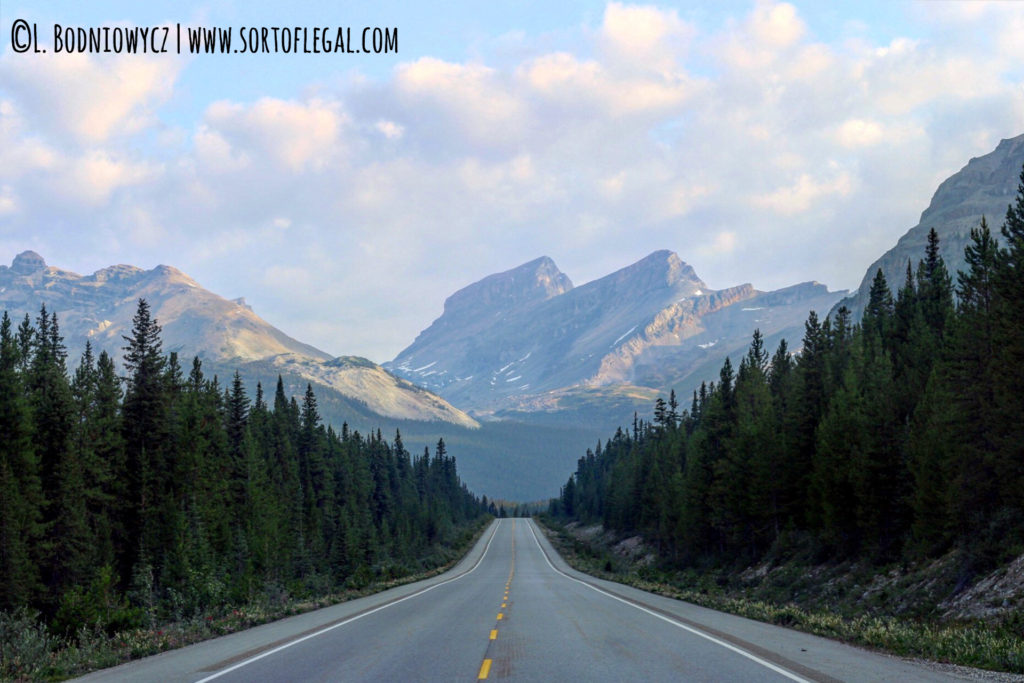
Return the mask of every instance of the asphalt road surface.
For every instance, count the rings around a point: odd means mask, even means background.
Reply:
[[[716,612],[588,576],[569,569],[530,519],[497,520],[460,564],[442,576],[91,674],[82,680],[99,681],[433,681],[513,680],[519,681],[946,681],[958,678],[911,662],[873,653],[798,632]]]

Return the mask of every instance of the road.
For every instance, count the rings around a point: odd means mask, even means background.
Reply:
[[[943,681],[960,679],[900,659],[879,655],[810,635],[717,612],[590,577],[569,568],[530,519],[498,519],[456,568],[439,577],[92,674],[82,681],[202,681],[462,681],[481,680],[550,681]]]

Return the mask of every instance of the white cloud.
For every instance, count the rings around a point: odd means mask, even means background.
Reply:
[[[806,28],[795,7],[787,3],[777,3],[769,1],[759,1],[748,23],[748,31],[763,44],[778,47],[787,47],[794,44],[804,35]]]
[[[6,186],[0,186],[0,216],[13,213],[17,210],[17,201],[14,195],[13,187],[5,185]]]
[[[850,119],[840,124],[836,132],[836,138],[843,147],[854,148],[877,145],[884,140],[884,132],[882,126],[876,122],[862,119]]]
[[[801,174],[794,184],[781,187],[771,192],[752,197],[752,201],[755,206],[766,208],[784,216],[792,216],[806,211],[821,199],[828,199],[835,196],[844,197],[850,194],[852,185],[851,177],[846,173],[841,173],[837,176],[827,180],[817,180],[808,174]]]
[[[721,232],[715,235],[713,241],[705,248],[704,253],[711,255],[719,255],[728,254],[734,251],[738,244],[738,239],[735,232],[728,231],[726,232]]]
[[[763,2],[715,24],[685,21],[699,12],[615,3],[555,35],[510,37],[492,54],[481,48],[468,60],[414,55],[384,77],[353,76],[248,98],[193,103],[199,117],[184,121],[175,101],[171,128],[160,122],[182,66],[175,61],[78,59],[63,63],[0,58],[0,203],[6,244],[35,242],[50,262],[87,271],[114,262],[173,263],[223,295],[244,295],[275,325],[330,351],[388,359],[437,316],[445,296],[472,280],[548,253],[578,282],[597,277],[660,248],[675,249],[714,288],[750,280],[763,289],[815,279],[840,287],[855,286],[867,265],[915,222],[938,182],[1019,129],[1024,111],[1019,44],[1008,32],[1021,24],[1000,4],[919,20],[914,38],[852,28],[831,42],[791,4]],[[187,76],[201,78],[200,60],[193,61]],[[326,309],[331,311],[331,324],[316,322]],[[969,40],[980,31],[993,40]],[[849,245],[839,259],[834,245]]]
[[[464,130],[476,143],[485,143],[516,135],[525,125],[526,106],[510,89],[507,82],[497,70],[480,64],[457,64],[430,57],[423,57],[413,62],[404,64],[396,69],[394,85],[398,98],[413,114],[422,107],[440,115]]]
[[[682,104],[697,86],[685,73],[667,76],[619,76],[612,73],[603,65],[593,60],[581,61],[568,53],[556,53],[538,58],[526,64],[519,72],[519,76],[532,90],[545,98],[586,114],[592,114],[595,106],[615,117],[629,114],[665,111]]]
[[[154,122],[156,108],[170,96],[182,65],[181,61],[168,55],[136,56],[114,55],[104,58],[79,53],[53,55],[35,54],[18,56],[8,51],[0,60],[0,78],[31,110],[39,129],[49,134],[87,144],[103,143],[114,136],[124,136],[136,133]]]
[[[92,150],[79,157],[61,160],[60,168],[53,178],[59,196],[90,205],[98,206],[106,203],[114,192],[122,188],[154,180],[159,175],[159,169],[155,164],[139,163],[117,158],[106,152],[98,150]]]
[[[392,140],[399,140],[404,134],[404,127],[392,121],[382,119],[376,122],[374,126],[385,138]]]
[[[637,6],[612,2],[606,5],[599,39],[606,54],[615,62],[644,70],[671,72],[678,68],[678,59],[686,54],[691,41],[696,35],[696,28],[680,19],[676,10],[663,10],[652,5]]]
[[[771,67],[796,44],[805,33],[806,27],[793,5],[786,3],[776,3],[769,0],[760,0],[747,18],[733,27],[724,37],[719,39],[720,45],[717,50],[727,64],[746,70],[759,70]]]
[[[248,106],[224,101],[212,103],[205,114],[206,123],[218,136],[205,141],[214,153],[229,159],[232,147],[243,147],[262,151],[278,164],[292,171],[300,171],[307,168],[320,169],[335,161],[342,129],[346,121],[338,103],[315,99],[304,103],[265,97]]]

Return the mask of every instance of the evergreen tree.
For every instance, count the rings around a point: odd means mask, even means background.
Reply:
[[[996,353],[995,361],[1001,370],[993,378],[994,418],[999,421],[1000,428],[992,434],[998,455],[994,464],[1000,485],[1001,508],[1010,516],[1024,514],[1024,426],[1020,417],[1024,412],[1024,340],[1020,332],[1024,327],[1024,169],[1022,169],[1015,202],[1009,206],[1001,231],[1003,243],[997,254],[994,281]]]
[[[11,610],[36,598],[41,587],[39,567],[34,549],[43,537],[42,515],[43,499],[36,455],[32,446],[32,431],[29,408],[25,400],[21,377],[21,348],[11,329],[11,320],[5,311],[0,319],[0,577],[0,609]]]
[[[166,361],[161,352],[160,328],[144,298],[139,300],[130,335],[125,337],[124,366],[128,373],[123,405],[123,436],[126,459],[126,484],[127,502],[121,522],[127,533],[127,547],[122,548],[121,566],[123,575],[131,575],[137,564],[160,563],[166,528],[160,514],[164,506],[164,491],[168,469],[162,448],[165,443],[167,419],[166,390],[163,374]]]

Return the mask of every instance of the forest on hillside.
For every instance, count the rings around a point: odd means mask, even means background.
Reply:
[[[601,521],[608,530],[642,534],[669,566],[741,566],[767,556],[810,549],[817,562],[860,558],[876,563],[936,557],[956,549],[960,554],[962,583],[1024,551],[1024,171],[1015,202],[1008,209],[999,241],[983,218],[965,250],[967,268],[952,277],[939,254],[939,238],[932,229],[923,259],[913,268],[910,264],[895,294],[879,270],[862,320],[855,325],[845,307],[823,321],[811,311],[799,353],[791,354],[783,341],[771,355],[758,331],[736,369],[727,357],[717,380],[695,391],[688,409],[681,409],[674,394],[657,402],[652,422],[639,421],[588,451],[549,508],[554,515],[587,522]]]
[[[300,402],[286,396],[280,379],[269,400],[260,386],[251,400],[237,371],[228,385],[205,376],[198,357],[186,372],[174,354],[162,354],[159,325],[141,299],[125,346],[123,378],[106,351],[95,357],[88,343],[71,377],[56,315],[42,308],[34,325],[27,315],[17,328],[5,311],[0,322],[0,611],[38,610],[54,632],[72,634],[83,625],[114,631],[189,616],[262,597],[322,595],[342,586],[359,586],[438,565],[448,548],[489,511],[486,499],[478,501],[461,482],[443,441],[417,457],[405,450],[399,433],[388,443],[379,432],[363,435],[342,426],[340,433],[322,423],[311,387]]]

